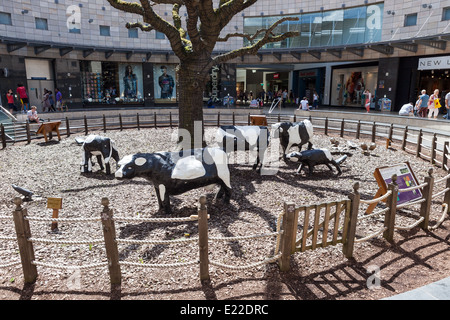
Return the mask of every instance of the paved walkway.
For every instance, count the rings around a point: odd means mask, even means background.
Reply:
[[[445,279],[444,279],[424,286],[410,291],[387,298],[382,300],[450,300],[450,277]]]

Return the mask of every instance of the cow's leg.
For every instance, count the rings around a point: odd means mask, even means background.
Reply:
[[[229,203],[231,198],[231,190],[226,184],[222,182],[220,185],[220,188],[217,194],[216,193],[216,198],[221,198],[223,195],[224,197],[224,203]]]
[[[101,155],[97,155],[96,158],[98,163],[100,167],[100,170],[104,170],[103,162],[102,161],[102,157]]]
[[[330,169],[328,170],[333,171],[332,166],[331,168],[330,164],[326,163],[328,164],[324,164]]]
[[[160,192],[159,188],[157,186],[153,187],[155,188],[155,192],[157,197],[159,208],[159,209],[163,209],[163,204],[161,199]]]
[[[167,214],[168,214],[172,213],[170,204],[170,200],[169,196],[166,192],[166,190],[165,186],[161,184],[157,188],[155,185],[155,189],[157,196],[158,202],[160,210],[162,210]]]
[[[308,142],[308,150],[311,150],[313,146],[313,145],[309,140]]]
[[[309,173],[309,175],[312,175],[314,170],[314,165],[313,165],[309,163],[306,165],[308,165]]]
[[[92,168],[91,161],[91,155],[89,151],[84,151],[82,165],[81,172],[83,173],[87,173],[91,172]]]
[[[299,167],[300,168],[298,168],[296,173],[299,174],[300,174],[300,173],[303,168],[304,164],[302,162]]]
[[[105,164],[106,168],[106,174],[109,175],[111,174],[111,167],[109,162]]]
[[[333,160],[331,163],[335,166],[338,172],[338,174],[336,175],[341,175],[342,173],[342,171],[339,164],[335,161]]]

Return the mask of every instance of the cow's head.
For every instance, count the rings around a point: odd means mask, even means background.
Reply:
[[[287,159],[292,162],[297,162],[302,159],[302,153],[300,152],[294,152],[290,153],[286,155],[286,159]]]
[[[136,154],[132,155],[128,155],[126,156],[118,162],[119,168],[115,173],[115,177],[118,179],[130,179],[141,174],[148,173],[151,166],[151,160],[148,154]]]

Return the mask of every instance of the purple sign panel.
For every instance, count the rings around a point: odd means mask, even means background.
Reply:
[[[412,171],[407,162],[392,166],[378,169],[386,185],[392,182],[392,175],[397,174],[397,179],[396,181],[399,187],[399,190],[403,189],[407,189],[418,185],[418,184]],[[416,189],[410,191],[398,193],[397,204],[400,204],[416,200],[422,198],[422,194],[420,189]]]

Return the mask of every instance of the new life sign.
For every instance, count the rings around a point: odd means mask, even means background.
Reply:
[[[440,57],[424,58],[419,59],[418,70],[431,70],[446,69],[450,69],[450,56],[444,56]]]

